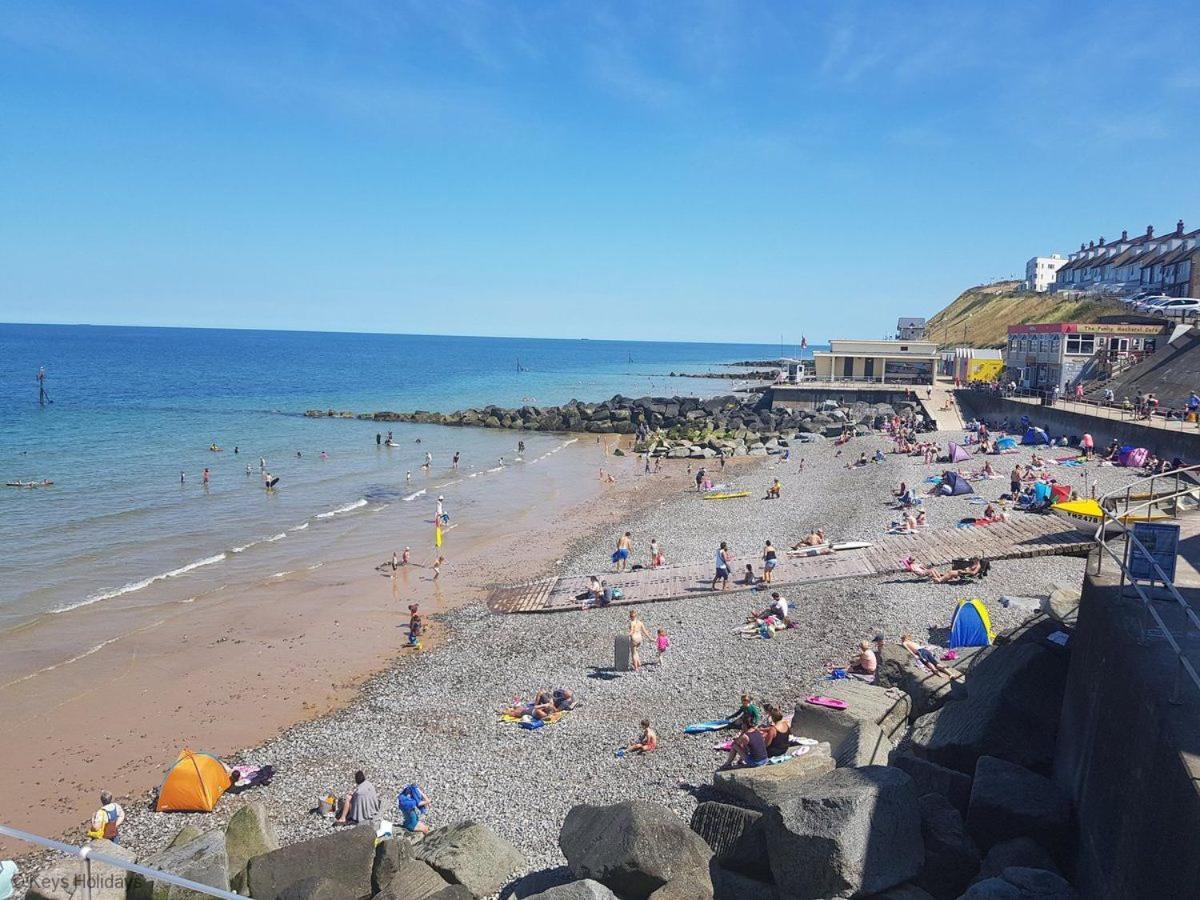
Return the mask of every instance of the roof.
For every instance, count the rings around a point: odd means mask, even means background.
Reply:
[[[926,319],[921,317],[900,317],[898,320],[898,327],[922,326],[926,324]]]

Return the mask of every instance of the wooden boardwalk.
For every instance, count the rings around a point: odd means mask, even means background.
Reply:
[[[875,576],[903,571],[899,561],[910,554],[920,563],[944,566],[954,558],[978,556],[996,560],[1052,555],[1083,555],[1094,543],[1055,516],[1020,515],[1015,520],[985,527],[924,530],[911,535],[885,535],[868,548],[803,558],[780,558],[772,583],[783,591],[801,585],[846,578]],[[611,604],[615,606],[662,602],[709,594],[715,563],[705,562],[617,573],[597,573],[613,587],[620,588],[624,596]],[[581,609],[576,598],[587,589],[587,576],[554,577],[493,589],[487,602],[494,613],[539,613],[564,612]],[[748,559],[754,560],[756,572],[762,572],[757,556],[733,561],[735,577]],[[729,591],[749,589],[745,585],[731,580]]]

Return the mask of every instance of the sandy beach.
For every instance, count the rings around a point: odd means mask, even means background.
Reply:
[[[877,632],[895,640],[903,630],[935,644],[943,638],[961,586],[927,584],[905,575],[818,583],[789,598],[800,626],[763,641],[734,635],[750,609],[764,605],[762,593],[705,594],[644,609],[650,628],[665,627],[673,643],[662,665],[648,665],[639,673],[612,673],[612,638],[623,630],[627,611],[616,609],[534,616],[493,616],[478,601],[482,577],[434,619],[439,642],[424,652],[394,656],[401,629],[387,604],[363,605],[340,619],[357,658],[365,641],[379,672],[361,684],[321,669],[329,685],[324,705],[302,708],[305,721],[233,757],[275,767],[279,773],[271,787],[224,799],[212,815],[156,815],[138,798],[127,801],[126,845],[144,854],[163,846],[186,822],[211,827],[249,800],[265,802],[285,842],[324,832],[331,826],[309,812],[320,794],[344,791],[355,768],[367,771],[388,806],[400,787],[415,780],[431,796],[433,826],[473,817],[495,828],[525,852],[528,871],[551,870],[520,885],[521,894],[553,882],[562,860],[555,841],[564,814],[575,803],[646,797],[689,815],[721,759],[711,738],[682,736],[684,724],[730,713],[743,690],[787,708],[818,685],[829,662],[846,660],[853,645]],[[786,464],[775,458],[732,466],[725,477],[752,491],[746,500],[701,504],[682,460],[652,478],[634,476],[635,459],[623,459],[616,487],[538,528],[512,536],[523,563],[491,576],[514,578],[563,557],[562,572],[605,571],[617,533],[632,530],[637,562],[655,536],[673,562],[708,558],[720,540],[729,540],[740,560],[755,559],[764,539],[789,544],[817,524],[833,539],[873,539],[896,514],[887,507],[888,494],[902,480],[915,485],[944,467],[890,454],[879,464],[848,470],[846,461],[891,445],[880,436],[856,439],[841,455],[830,441],[806,446]],[[990,578],[966,592],[985,600],[998,630],[1020,623],[1026,613],[1003,607],[1000,596],[1044,597],[1058,585],[1077,586],[1084,567],[1079,558],[1044,557],[995,563]],[[495,710],[538,689],[560,686],[574,690],[582,706],[554,725],[532,733],[498,721]],[[210,698],[205,716],[246,722],[241,710],[251,707],[259,714],[291,689],[266,677],[239,683],[238,716],[229,715],[228,701]],[[306,672],[322,641],[296,624],[291,644],[278,648],[288,679]],[[647,757],[618,759],[612,751],[633,738],[642,717],[651,719],[663,740],[659,751]],[[964,498],[934,498],[927,504],[932,527],[946,527],[978,510]],[[1062,469],[1074,483],[1097,478],[1102,491],[1133,476],[1094,463],[1083,469]],[[108,782],[82,779],[100,769],[82,757],[70,788],[80,797]],[[265,736],[302,703],[300,691],[256,727]],[[976,482],[978,494],[992,500],[1009,487],[1006,478]],[[759,501],[762,489],[776,475],[783,481],[783,500]],[[252,746],[254,728],[244,727],[230,737],[229,749]],[[1028,447],[1013,456],[990,457],[998,471],[1032,456]],[[142,769],[156,772],[163,759],[143,757]],[[244,656],[221,644],[217,652]],[[145,790],[131,778],[127,791]],[[62,768],[48,755],[43,765]],[[329,715],[320,714],[353,697]]]

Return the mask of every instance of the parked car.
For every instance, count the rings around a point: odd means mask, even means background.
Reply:
[[[1145,297],[1133,304],[1134,310],[1150,311],[1155,307],[1174,298],[1166,295],[1156,294]]]
[[[1153,312],[1167,317],[1180,319],[1195,318],[1200,312],[1200,299],[1187,297],[1174,298],[1155,307]]]

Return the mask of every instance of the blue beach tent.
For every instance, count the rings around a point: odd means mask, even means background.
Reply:
[[[1026,431],[1021,444],[1028,445],[1042,445],[1049,444],[1049,439],[1047,434],[1043,429],[1031,426]]]
[[[994,637],[987,611],[982,602],[976,599],[960,599],[952,619],[948,644],[950,648],[990,646]]]
[[[975,493],[972,487],[968,480],[956,472],[948,472],[943,475],[940,491],[944,496],[955,496]]]
[[[1015,449],[1016,445],[1016,439],[1010,436],[1005,436],[997,440],[995,444],[996,448],[1000,450]]]

